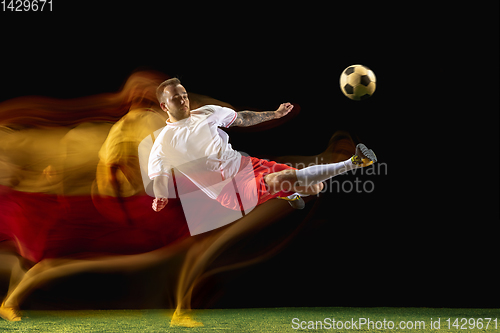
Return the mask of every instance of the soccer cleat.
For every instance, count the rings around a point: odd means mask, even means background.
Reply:
[[[300,195],[296,194],[295,194],[293,198],[285,197],[277,197],[278,199],[287,200],[291,207],[292,207],[295,209],[301,209],[305,208],[305,202]]]
[[[0,318],[2,318],[8,321],[21,321],[21,315],[18,309],[13,307],[6,307],[3,302],[0,307]]]
[[[351,160],[353,164],[358,166],[365,167],[377,162],[377,158],[373,150],[367,148],[364,144],[360,143],[356,146],[356,151],[355,155],[351,157]]]

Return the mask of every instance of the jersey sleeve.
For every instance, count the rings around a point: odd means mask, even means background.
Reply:
[[[149,157],[148,168],[148,175],[151,180],[159,176],[170,177],[171,171],[171,167],[167,164],[160,151],[161,147],[157,146],[152,149]]]
[[[228,127],[235,121],[237,116],[237,112],[230,108],[215,105],[211,105],[212,110],[214,111],[213,114],[214,119],[218,127],[219,126],[224,127]]]

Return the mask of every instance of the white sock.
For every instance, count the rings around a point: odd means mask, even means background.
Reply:
[[[296,171],[296,174],[299,186],[311,186],[322,182],[338,175],[342,174],[346,172],[354,169],[358,167],[352,163],[351,159],[342,162],[329,164],[317,165],[312,166]]]

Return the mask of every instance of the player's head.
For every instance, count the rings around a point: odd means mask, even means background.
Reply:
[[[178,120],[184,119],[190,115],[190,107],[188,95],[185,89],[181,84],[180,80],[176,78],[172,78],[165,81],[158,86],[157,91],[157,97],[161,107],[163,111],[167,112],[170,116]]]

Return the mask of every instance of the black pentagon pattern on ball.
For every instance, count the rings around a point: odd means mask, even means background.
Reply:
[[[346,84],[344,87],[345,92],[348,94],[353,94],[354,90],[354,87],[349,84]]]
[[[369,75],[362,75],[360,78],[360,84],[365,85],[363,86],[367,86],[369,85],[371,81],[369,77],[367,76]]]
[[[344,71],[344,73],[346,76],[351,74],[354,73],[355,69],[355,67],[353,66],[349,67]]]
[[[360,98],[360,100],[364,100],[370,97],[371,95],[367,93],[367,94],[362,95]]]

